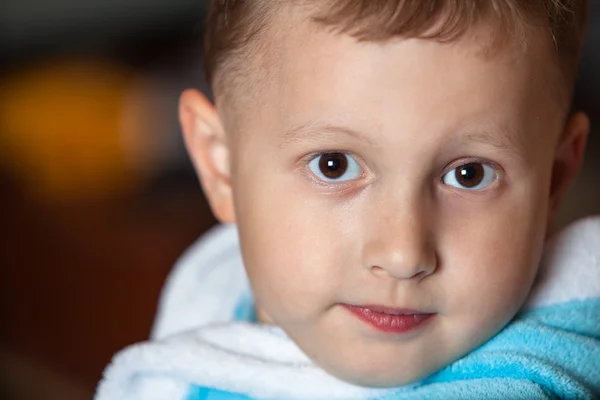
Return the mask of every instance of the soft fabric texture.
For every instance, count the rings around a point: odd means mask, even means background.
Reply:
[[[591,218],[575,223],[551,240],[547,245],[536,282],[523,309],[509,325],[482,346],[433,375],[415,384],[399,388],[373,389],[354,386],[330,376],[311,362],[279,328],[254,323],[253,304],[240,253],[235,226],[219,226],[191,247],[177,264],[165,286],[152,336],[152,341],[131,346],[117,355],[106,371],[96,395],[97,400],[141,399],[208,400],[257,398],[262,399],[482,399],[541,399],[562,398],[585,399],[600,398],[600,218]]]

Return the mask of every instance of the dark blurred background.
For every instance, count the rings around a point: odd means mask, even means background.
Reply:
[[[126,345],[148,337],[161,286],[174,261],[191,242],[214,223],[181,142],[177,118],[177,98],[182,89],[193,86],[206,90],[201,67],[201,39],[205,2],[199,0],[0,0],[0,399],[89,399],[111,355]],[[583,216],[600,212],[600,31],[600,4],[595,1],[576,94],[576,105],[591,114],[593,128],[584,169],[560,214],[561,225]]]

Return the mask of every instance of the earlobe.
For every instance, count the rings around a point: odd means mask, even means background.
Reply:
[[[551,185],[550,192],[550,212],[551,220],[556,213],[568,189],[578,172],[582,164],[589,130],[589,119],[584,113],[578,112],[571,116],[568,121],[556,148],[555,157],[553,164]]]
[[[179,107],[179,117],[187,150],[199,177],[205,194],[215,215],[221,222],[230,223],[235,222],[230,174],[230,162],[229,151],[223,127],[217,111],[212,103],[199,91],[192,89],[188,89],[181,93]]]

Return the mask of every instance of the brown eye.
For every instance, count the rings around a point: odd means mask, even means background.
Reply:
[[[348,167],[348,163],[346,155],[342,153],[326,153],[321,156],[319,162],[319,168],[321,173],[326,177],[330,179],[338,179],[343,176],[346,171]]]
[[[467,188],[471,188],[475,187],[480,184],[484,177],[484,169],[482,165],[477,163],[470,163],[455,169],[456,180],[463,186]]]
[[[361,167],[351,155],[339,152],[331,152],[319,155],[310,161],[308,168],[320,179],[324,181],[346,181],[360,178],[362,171]]]
[[[498,177],[495,169],[489,165],[480,163],[469,163],[458,167],[448,172],[442,179],[444,184],[462,189],[471,190],[482,190],[488,186]]]

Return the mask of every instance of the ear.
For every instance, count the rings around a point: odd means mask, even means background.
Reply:
[[[554,224],[554,219],[560,205],[568,189],[578,172],[582,164],[588,135],[590,127],[588,118],[584,113],[578,112],[570,117],[560,138],[556,149],[552,172],[550,195],[550,204],[549,225],[551,228]]]
[[[215,107],[202,93],[194,89],[187,89],[180,95],[179,110],[179,117],[187,150],[193,163],[212,210],[217,219],[225,223],[231,223],[235,221],[230,173],[230,154],[221,120]]]

